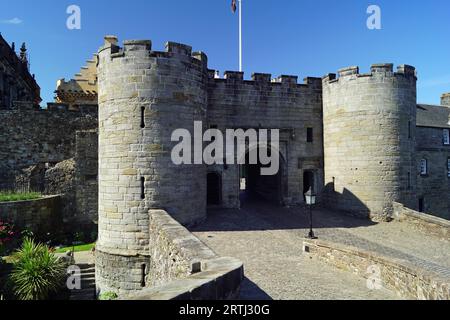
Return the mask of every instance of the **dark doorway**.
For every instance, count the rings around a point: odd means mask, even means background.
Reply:
[[[262,199],[277,204],[282,204],[283,199],[282,174],[284,161],[280,155],[279,161],[280,167],[278,173],[275,175],[267,176],[261,174],[261,168],[270,166],[263,166],[258,159],[258,164],[250,164],[249,153],[246,156],[246,164],[241,166],[240,180],[241,190],[241,201],[244,201],[248,199]]]
[[[419,212],[423,213],[425,210],[425,200],[422,196],[420,199],[419,197]]]
[[[221,176],[219,173],[215,172],[210,172],[207,176],[207,205],[210,206],[216,206],[221,204],[222,189],[222,185]]]
[[[311,188],[314,192],[315,190],[315,176],[313,171],[305,171],[303,177],[303,195]]]

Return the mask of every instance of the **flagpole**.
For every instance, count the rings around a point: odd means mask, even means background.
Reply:
[[[242,72],[243,70],[243,55],[242,50],[243,52],[242,43],[242,0],[238,0],[239,2],[239,71]]]

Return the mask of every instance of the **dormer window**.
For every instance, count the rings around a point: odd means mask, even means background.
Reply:
[[[443,129],[443,144],[446,145],[450,145],[450,129]]]

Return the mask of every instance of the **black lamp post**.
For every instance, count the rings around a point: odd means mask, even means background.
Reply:
[[[316,204],[316,195],[312,190],[312,188],[311,187],[305,195],[306,202],[309,207],[310,219],[310,229],[309,233],[307,237],[309,239],[316,239],[318,238],[314,235],[313,226],[312,206]]]

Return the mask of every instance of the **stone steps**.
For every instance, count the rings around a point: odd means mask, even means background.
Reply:
[[[77,290],[75,289],[70,291],[70,300],[80,301],[87,300],[96,300],[96,296],[95,273],[95,265],[91,264],[80,264],[76,265],[81,268],[81,289]]]

